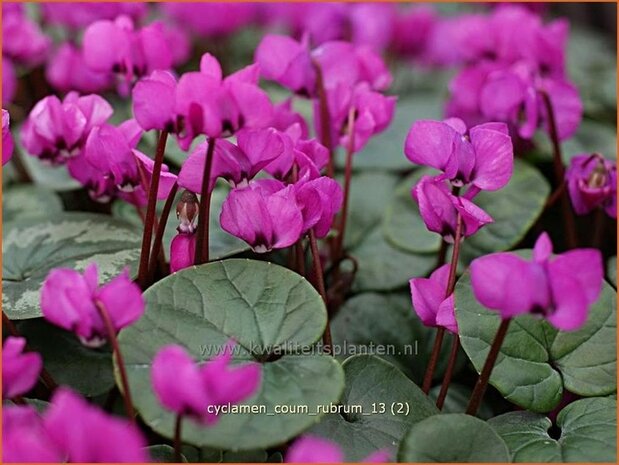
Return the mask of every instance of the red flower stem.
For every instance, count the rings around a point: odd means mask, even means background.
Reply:
[[[334,257],[332,259],[332,263],[336,263],[338,269],[342,256],[344,239],[346,228],[348,213],[348,208],[352,175],[352,166],[354,151],[355,112],[355,108],[351,108],[348,115],[347,130],[348,139],[349,143],[347,149],[345,171],[344,192],[342,209],[334,253]]]
[[[209,262],[209,240],[210,218],[210,205],[212,193],[210,187],[210,177],[212,169],[216,139],[209,136],[204,169],[201,190],[198,219],[194,264],[197,265]]]
[[[95,304],[103,321],[107,331],[109,341],[112,346],[113,352],[116,359],[118,370],[121,380],[124,403],[126,413],[132,423],[135,423],[135,416],[125,365],[118,343],[116,331],[105,306],[101,301],[96,301]]]
[[[146,215],[142,243],[137,281],[143,290],[147,279],[149,263],[149,255],[151,247],[154,221],[155,222],[157,197],[160,177],[168,134],[167,131],[161,131],[159,137],[155,157],[152,177],[150,185]]]
[[[489,351],[488,355],[480,375],[475,386],[467,407],[466,413],[470,415],[476,415],[486,390],[489,379],[504,340],[511,320],[510,318],[502,320]]]
[[[457,221],[449,273],[448,282],[445,295],[445,299],[453,293],[455,286],[457,266],[460,252],[460,246],[462,235],[462,218],[459,212],[457,216]],[[437,329],[435,341],[424,377],[422,388],[423,392],[427,394],[430,390],[434,374],[439,357],[444,336],[445,329],[441,327]],[[446,383],[444,379],[443,384]]]
[[[304,252],[302,237],[294,244],[294,250],[296,257],[296,271],[303,276],[305,275],[305,250]]]
[[[555,182],[560,186],[565,183],[565,168],[563,162],[562,152],[556,122],[555,115],[551,99],[545,91],[540,91],[541,96],[546,110],[548,120],[549,134],[553,148],[553,163],[555,175]],[[566,237],[568,248],[576,248],[578,243],[574,218],[567,189],[563,189],[561,196],[561,203]]]
[[[310,228],[309,235],[310,245],[312,254],[315,280],[316,286],[327,308],[328,308],[328,301],[325,287],[324,278],[317,242],[314,230]],[[323,343],[325,351],[329,354],[332,354],[332,341],[330,325],[330,317],[327,309],[327,321],[324,333],[323,334]]]
[[[592,245],[593,248],[600,248],[603,244],[604,235],[606,223],[606,213],[602,208],[598,208],[595,213],[594,220],[593,230]]]
[[[58,386],[58,385],[53,378],[45,368],[44,365],[41,369],[40,377],[48,390],[51,394]],[[17,329],[13,323],[3,310],[2,312],[2,319],[4,326],[6,326],[11,336],[16,337],[23,337]],[[30,352],[31,350],[26,343],[25,350]]]
[[[459,338],[458,334],[452,334],[452,345],[449,359],[439,394],[437,400],[436,405],[439,410],[442,410],[443,405],[448,392],[449,387],[452,378],[455,365],[457,358],[458,351],[460,344]]]
[[[182,414],[177,414],[175,423],[174,446],[174,459],[175,463],[182,463],[182,451],[181,453],[182,443],[181,439],[182,433]]]
[[[435,269],[439,268],[440,267],[445,264],[446,257],[448,248],[448,244],[445,240],[441,240],[440,248],[439,248],[437,256],[437,263]]]
[[[163,209],[156,232],[154,241],[150,256],[147,283],[151,284],[154,280],[155,273],[157,268],[157,259],[162,249],[163,239],[169,216],[171,210],[178,190],[178,184],[175,182],[171,189]]]
[[[320,64],[315,60],[313,60],[313,65],[316,72],[316,84],[319,101],[319,105],[321,128],[321,143],[328,149],[329,155],[329,159],[327,167],[327,176],[334,178],[334,152],[331,137],[331,118],[326,90],[324,86],[324,78]]]

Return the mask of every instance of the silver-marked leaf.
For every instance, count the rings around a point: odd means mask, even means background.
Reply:
[[[422,420],[438,413],[434,404],[416,385],[394,366],[378,357],[367,355],[358,355],[350,358],[343,363],[346,380],[346,387],[341,401],[342,413],[336,413],[325,416],[320,423],[311,429],[309,433],[325,437],[338,443],[343,448],[347,461],[358,462],[370,454],[380,449],[388,450],[391,454],[391,461],[395,460],[397,445],[409,427]]]
[[[344,381],[341,366],[330,355],[305,355],[321,337],[326,323],[326,309],[318,293],[303,277],[285,268],[268,262],[239,259],[231,259],[182,270],[158,282],[144,293],[148,310],[138,322],[121,333],[119,339],[124,356],[132,391],[141,394],[134,396],[135,406],[146,423],[158,433],[171,439],[174,431],[174,416],[160,405],[152,391],[150,373],[152,360],[161,347],[170,344],[182,344],[196,359],[203,360],[213,357],[231,337],[237,341],[234,357],[238,361],[262,361],[262,384],[256,395],[245,404],[267,409],[261,412],[222,415],[217,424],[205,430],[189,420],[184,423],[183,440],[193,445],[238,450],[264,448],[283,443],[318,421],[320,415],[312,416],[306,413],[275,414],[275,405],[305,405],[315,413],[320,405],[336,402],[342,392]],[[265,351],[283,356],[266,362]]]
[[[616,392],[616,292],[605,282],[600,298],[591,308],[587,323],[580,330],[573,332],[558,332],[545,321],[524,314],[512,321],[489,382],[499,390],[506,399],[526,409],[538,412],[546,412],[555,408],[561,398],[564,387],[570,391],[583,396],[600,396]],[[462,346],[478,372],[481,370],[500,322],[498,313],[486,309],[479,304],[472,293],[470,277],[467,272],[457,284],[455,297],[457,318]]]
[[[2,200],[2,217],[4,224],[18,219],[31,218],[41,218],[49,216],[53,216],[63,211],[63,205],[61,200],[56,193],[48,189],[28,184],[22,184],[4,190]]]
[[[505,441],[510,450],[514,462],[616,462],[616,450],[617,430],[616,413],[617,405],[615,400],[606,398],[589,398],[576,401],[566,406],[557,416],[557,427],[560,431],[558,439],[548,433],[552,425],[551,420],[541,414],[523,411],[506,413],[491,419],[489,423]]]
[[[27,170],[33,181],[36,185],[56,191],[66,191],[78,189],[82,187],[80,183],[71,177],[66,166],[50,166],[42,162],[37,158],[32,156],[24,155],[22,159]],[[22,153],[25,153],[22,149]]]
[[[51,269],[59,267],[73,268],[81,271],[89,264],[94,262],[98,265],[100,282],[104,282],[114,277],[128,266],[135,272],[140,250],[141,237],[131,225],[104,215],[81,213],[61,213],[53,217],[18,220],[5,225],[3,229],[3,309],[11,319],[23,319],[40,317],[39,300],[40,287]]]
[[[398,456],[399,461],[406,462],[429,462],[436,463],[455,462],[459,463],[492,462],[502,463],[510,461],[509,451],[503,439],[484,421],[469,415],[461,414],[442,414],[433,416],[414,425],[405,436],[401,444]]]

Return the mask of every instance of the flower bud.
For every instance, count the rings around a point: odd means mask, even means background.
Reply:
[[[177,218],[179,221],[179,225],[177,229],[180,232],[189,233],[193,233],[195,229],[194,221],[198,214],[199,204],[197,196],[193,193],[187,190],[182,192],[181,198],[176,207]]]

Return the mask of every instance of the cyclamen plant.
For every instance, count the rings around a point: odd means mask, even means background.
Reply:
[[[2,451],[4,462],[222,462],[242,459],[290,463],[401,462],[616,461],[615,241],[617,198],[616,160],[607,158],[616,141],[602,140],[617,104],[600,89],[585,89],[584,76],[595,76],[596,85],[615,70],[615,52],[581,58],[568,48],[571,25],[563,18],[547,20],[560,6],[513,5],[465,6],[466,13],[446,15],[429,6],[382,3],[48,3],[25,5],[3,2],[3,258]]]

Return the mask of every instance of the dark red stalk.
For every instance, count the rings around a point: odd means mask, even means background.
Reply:
[[[564,167],[561,147],[557,129],[555,115],[551,99],[545,91],[540,91],[541,96],[546,110],[548,120],[549,134],[553,148],[553,163],[555,175],[555,181],[559,187],[565,183],[565,167]],[[563,189],[561,196],[561,202],[564,225],[568,248],[576,248],[578,243],[574,218],[567,189]]]
[[[156,213],[157,196],[161,171],[165,150],[168,135],[167,131],[161,131],[158,141],[155,157],[153,171],[149,191],[148,201],[145,221],[137,280],[140,286],[144,289],[147,279],[149,264],[149,253],[151,248],[152,236]]]
[[[175,463],[182,463],[182,451],[181,453],[182,443],[181,439],[182,431],[182,414],[177,414],[175,423],[174,446],[174,459]]]
[[[439,410],[442,410],[443,405],[448,392],[449,386],[450,385],[457,358],[458,350],[460,345],[459,336],[458,334],[452,334],[452,345],[449,359],[447,367],[445,372],[444,377],[439,394],[437,400],[436,405]]]
[[[606,214],[603,209],[598,207],[595,212],[593,229],[592,246],[594,248],[600,248],[603,244],[605,225],[606,227]]]
[[[149,266],[147,284],[152,284],[157,267],[157,260],[162,249],[163,239],[169,216],[171,210],[178,190],[178,184],[175,182],[169,194],[160,217],[154,240],[149,262]]]
[[[329,155],[329,161],[327,167],[327,174],[330,178],[334,176],[334,152],[331,137],[331,118],[326,90],[324,86],[324,80],[322,70],[320,64],[315,60],[312,62],[316,72],[316,84],[319,101],[320,118],[321,126],[321,143],[328,149]]]
[[[455,286],[457,266],[460,252],[463,225],[461,216],[458,212],[457,219],[456,230],[454,240],[454,244],[452,252],[448,281],[445,295],[445,299],[453,293]],[[429,392],[436,367],[439,358],[445,331],[445,329],[441,327],[437,329],[435,341],[424,377],[422,388],[423,392],[427,394]]]
[[[499,327],[480,375],[475,386],[467,407],[466,413],[470,415],[476,415],[486,390],[489,379],[507,332],[511,319],[503,319]]]
[[[112,347],[114,356],[115,356],[121,381],[125,408],[126,413],[132,423],[135,423],[135,417],[129,385],[124,362],[118,343],[117,336],[115,329],[104,304],[100,301],[95,302],[97,308],[106,328],[108,336],[108,339]]]
[[[312,255],[315,279],[316,285],[326,307],[328,308],[328,301],[325,287],[324,278],[317,242],[314,230],[310,229],[309,233],[310,245]],[[323,336],[323,343],[325,352],[332,354],[332,340],[330,326],[330,318],[327,310],[327,322]]]
[[[197,265],[209,262],[209,238],[211,193],[210,186],[210,177],[212,169],[216,139],[209,136],[202,182],[201,191],[201,195],[199,207],[198,222],[196,233],[196,246],[194,264]]]

